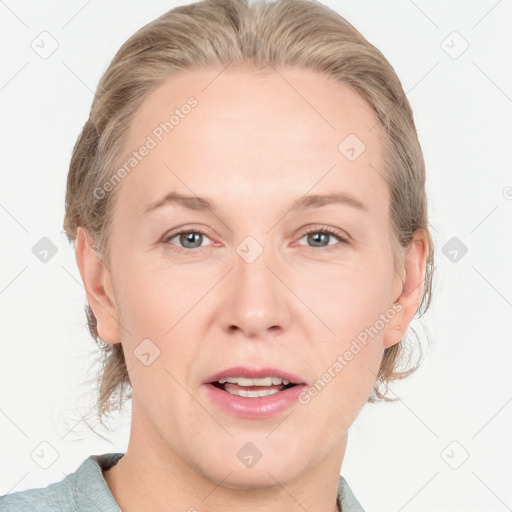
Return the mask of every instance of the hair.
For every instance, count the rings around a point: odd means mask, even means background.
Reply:
[[[140,105],[157,87],[177,73],[197,69],[223,69],[230,66],[258,71],[271,68],[295,67],[319,72],[351,87],[370,105],[376,115],[384,149],[383,176],[389,186],[390,198],[391,240],[395,269],[403,273],[405,250],[417,229],[425,229],[428,239],[428,252],[421,299],[417,312],[421,317],[429,307],[432,295],[434,246],[429,228],[425,180],[425,165],[410,105],[394,69],[378,49],[339,14],[315,0],[283,0],[250,3],[246,0],[205,0],[173,8],[137,31],[123,44],[100,79],[88,118],[74,146],[67,181],[64,228],[69,241],[75,241],[77,228],[82,225],[93,239],[95,252],[109,270],[109,236],[113,210],[119,186],[107,195],[94,193],[111,179],[121,161],[131,123]],[[100,420],[116,408],[121,408],[124,400],[131,397],[131,386],[121,343],[109,344],[99,338],[95,316],[87,302],[85,309],[90,334],[101,349],[101,369],[96,378],[98,393],[96,407]],[[418,368],[421,360],[409,367],[413,345],[404,337],[400,342],[386,349],[368,403],[394,400],[386,395],[389,382],[408,376]]]

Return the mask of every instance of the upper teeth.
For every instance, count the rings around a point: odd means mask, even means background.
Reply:
[[[284,385],[288,385],[290,381],[276,377],[255,378],[233,377],[228,377],[226,378],[221,378],[218,382],[222,384],[227,382],[237,384],[240,386],[259,386]]]

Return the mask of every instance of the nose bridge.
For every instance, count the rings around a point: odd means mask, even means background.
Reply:
[[[248,236],[237,245],[233,257],[233,269],[226,291],[227,296],[224,305],[222,316],[223,327],[232,330],[236,328],[242,331],[248,336],[264,335],[267,330],[286,327],[289,317],[285,294],[285,287],[275,275],[272,262],[276,260],[272,250],[271,235],[259,240],[252,236]],[[272,272],[268,267],[273,268]]]

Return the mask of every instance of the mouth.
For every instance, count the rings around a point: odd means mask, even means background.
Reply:
[[[236,367],[215,375],[203,382],[208,399],[221,410],[230,415],[245,419],[258,420],[272,417],[286,410],[297,402],[300,394],[306,387],[301,378],[275,368],[271,369],[267,368],[258,370]]]
[[[280,383],[260,385],[248,384],[241,385],[240,381],[236,382],[229,382],[225,379],[221,379],[208,384],[227,393],[248,398],[252,398],[268,396],[296,386],[298,384],[286,381]]]
[[[259,368],[240,366],[235,366],[211,375],[203,381],[209,398],[226,412],[230,414],[245,418],[258,419],[269,417],[282,411],[296,403],[300,394],[307,385],[305,379],[295,374],[277,367],[268,366]]]
[[[306,384],[303,378],[277,367],[270,367],[270,366],[258,368],[241,366],[236,366],[218,372],[210,376],[203,381],[204,384],[208,384],[222,391],[235,395],[246,397],[251,397],[266,396],[272,394],[278,393],[301,384]]]

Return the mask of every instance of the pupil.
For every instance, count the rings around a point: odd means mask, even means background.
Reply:
[[[187,234],[182,234],[180,238],[181,238],[180,242],[186,247],[191,248],[187,246],[188,243],[194,243],[194,239],[196,239],[196,243],[197,241],[196,237],[198,238],[202,236],[201,234],[197,233],[185,233]],[[193,248],[198,247],[196,244]],[[199,242],[199,246],[201,245]]]
[[[313,234],[309,234],[310,240],[311,241],[313,241],[314,246],[320,246],[318,245],[322,246],[321,242],[319,245],[318,244],[319,240],[317,239],[321,238],[320,239],[324,238],[324,240],[327,244],[328,240],[327,240],[330,235],[326,233],[315,233]]]

